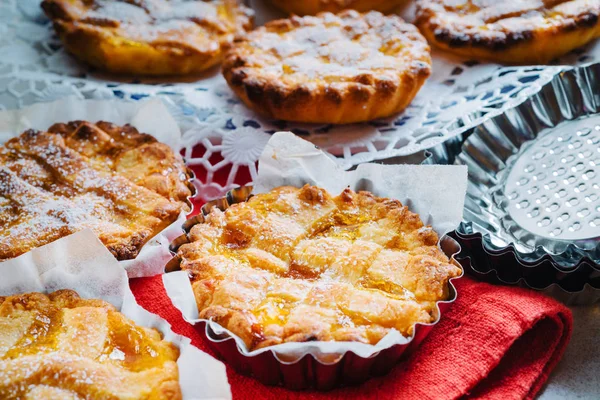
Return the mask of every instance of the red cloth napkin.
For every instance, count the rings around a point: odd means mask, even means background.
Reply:
[[[234,399],[299,399],[341,399],[345,400],[364,399],[454,399],[464,397],[483,399],[531,399],[540,390],[563,353],[571,335],[572,327],[572,316],[569,309],[556,301],[532,291],[510,287],[494,286],[464,278],[456,282],[459,295],[456,301],[415,353],[397,366],[389,375],[371,380],[361,386],[339,389],[324,393],[312,392],[294,392],[279,388],[265,386],[255,380],[238,374],[228,367],[228,376]],[[131,280],[131,287],[138,302],[148,310],[159,315],[171,323],[174,331],[191,338],[194,345],[207,352],[214,355],[198,332],[183,320],[179,311],[174,308],[166,294],[160,276]]]

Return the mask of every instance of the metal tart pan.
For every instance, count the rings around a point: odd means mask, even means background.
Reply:
[[[600,270],[594,263],[587,259],[583,259],[576,267],[566,271],[560,271],[553,262],[551,256],[547,255],[537,263],[529,265],[521,263],[512,249],[507,249],[503,252],[492,253],[488,252],[483,243],[483,238],[481,233],[463,236],[457,231],[451,234],[461,245],[461,252],[454,257],[462,265],[465,272],[481,280],[496,284],[515,285],[539,291],[569,305],[577,305],[592,304],[600,300]]]
[[[198,332],[206,338],[208,343],[222,359],[241,373],[255,378],[264,384],[272,386],[281,386],[293,390],[303,390],[312,389],[322,391],[330,390],[338,387],[356,385],[375,377],[385,375],[404,357],[414,351],[438,322],[441,316],[457,298],[457,291],[453,283],[454,279],[460,279],[462,275],[449,281],[450,300],[437,302],[437,319],[429,324],[416,324],[409,342],[395,345],[365,358],[350,351],[333,357],[328,363],[318,359],[312,354],[308,353],[301,358],[292,362],[286,360],[274,351],[265,351],[254,356],[245,355],[238,346],[232,334],[216,334],[205,320],[195,325]],[[181,259],[176,254],[178,248],[189,241],[187,234],[194,225],[204,222],[204,218],[215,206],[223,211],[231,205],[248,200],[252,195],[252,187],[245,186],[229,191],[225,197],[204,204],[199,214],[187,220],[182,227],[185,233],[172,242],[170,249],[174,257],[165,267],[165,273],[180,270]],[[460,265],[454,257],[462,251],[457,241],[447,235],[440,240],[440,247],[453,263]]]
[[[486,279],[503,283],[518,284],[553,294],[566,302],[589,303],[599,300],[600,273],[600,63],[561,72],[529,99],[467,131],[455,140],[447,142],[432,151],[427,163],[460,164],[469,166],[469,180],[463,222],[456,231],[455,237],[463,247],[462,260],[470,259],[470,266],[462,264],[466,271]]]
[[[186,167],[186,173],[187,177],[186,182],[187,187],[190,189],[191,194],[186,198],[186,202],[190,209],[186,214],[187,218],[194,213],[195,205],[194,200],[197,198],[198,190],[195,184],[197,178],[195,173],[190,167],[184,158],[184,164]]]

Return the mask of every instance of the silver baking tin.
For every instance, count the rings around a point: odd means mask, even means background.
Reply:
[[[191,215],[194,211],[195,206],[194,201],[198,193],[198,190],[195,184],[196,180],[196,175],[194,171],[190,167],[184,158],[184,163],[186,167],[186,172],[188,176],[188,180],[187,178],[186,183],[192,194],[186,198],[186,204],[190,207],[190,211],[185,215]]]
[[[450,299],[436,303],[437,317],[434,322],[427,324],[416,324],[412,335],[407,343],[397,344],[365,358],[349,351],[326,363],[319,360],[310,353],[293,362],[283,360],[273,351],[262,352],[254,356],[245,355],[238,346],[234,337],[228,333],[218,334],[213,331],[208,323],[202,321],[194,327],[206,338],[213,349],[228,363],[241,373],[252,376],[267,385],[282,386],[294,390],[316,389],[322,391],[342,386],[356,385],[374,377],[386,374],[404,357],[416,349],[450,306],[457,299],[457,291],[453,281],[462,278],[462,275],[449,281]],[[244,186],[228,192],[225,197],[209,202],[202,206],[199,214],[190,218],[181,226],[185,233],[173,240],[170,246],[173,258],[165,267],[166,273],[180,270],[181,260],[177,254],[178,247],[189,242],[188,233],[194,225],[204,222],[207,215],[216,207],[223,211],[234,204],[246,201],[252,196],[252,186]],[[455,265],[459,264],[455,257],[461,250],[459,243],[448,234],[440,239],[440,247]]]
[[[504,283],[518,284],[554,293],[562,291],[560,298],[586,303],[597,301],[600,288],[600,63],[563,71],[531,97],[503,113],[430,150],[430,156],[424,163],[460,164],[469,166],[469,182],[464,212],[464,219],[455,236],[469,256],[461,255],[466,271]]]
[[[461,252],[455,256],[456,260],[461,263],[466,273],[488,282],[498,284],[515,285],[532,289],[542,292],[570,305],[592,304],[600,300],[600,270],[597,265],[587,260],[582,260],[576,267],[564,272],[558,269],[550,256],[546,255],[537,264],[527,265],[521,263],[512,249],[502,252],[490,253],[482,243],[483,237],[480,233],[467,235],[460,235],[458,230],[451,235],[461,244]]]

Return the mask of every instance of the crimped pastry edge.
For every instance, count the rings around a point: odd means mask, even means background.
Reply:
[[[261,76],[248,75],[244,70],[244,57],[237,54],[236,44],[248,42],[248,36],[236,38],[224,60],[222,68],[223,75],[230,87],[242,100],[252,110],[269,118],[308,123],[333,123],[340,124],[361,122],[388,117],[400,112],[408,106],[431,74],[431,60],[428,46],[425,60],[414,58],[407,69],[394,81],[375,78],[371,80],[358,74],[353,82],[343,82],[341,90],[328,84],[321,84],[317,90],[310,89],[301,84],[290,85],[279,80],[268,81]],[[292,16],[291,18],[272,21],[254,32],[263,32],[272,27],[293,25],[294,29],[303,25],[303,17]],[[350,16],[356,17],[364,15],[352,10],[346,10],[336,16]],[[397,18],[404,24],[410,25],[397,16],[387,16],[377,13],[382,18]],[[317,14],[313,19],[334,15],[327,12]],[[424,40],[416,28],[413,34]]]
[[[424,5],[425,1],[419,0],[417,6],[415,24],[431,44],[444,50],[468,57],[479,58],[511,64],[545,63],[589,42],[594,37],[582,38],[582,30],[592,35],[594,28],[600,29],[600,12],[587,12],[576,16],[571,24],[564,23],[541,30],[528,30],[523,32],[503,31],[492,31],[488,30],[479,35],[471,34],[463,32],[458,29],[452,29],[439,21],[434,11]],[[560,44],[575,40],[577,45],[565,47]],[[536,43],[536,39],[542,33],[547,37]],[[493,36],[492,33],[501,33],[505,35],[501,38]]]

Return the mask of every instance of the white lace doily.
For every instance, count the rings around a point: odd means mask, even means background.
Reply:
[[[504,67],[456,58],[434,51],[434,73],[407,110],[396,117],[368,123],[341,126],[288,123],[263,119],[246,108],[234,95],[216,69],[203,78],[194,78],[188,82],[124,80],[95,72],[77,62],[65,53],[39,6],[40,0],[3,0],[0,5],[0,109],[11,109],[37,102],[51,101],[68,96],[83,98],[113,98],[133,101],[160,94],[185,132],[183,154],[199,174],[199,193],[206,199],[217,197],[235,185],[256,175],[255,164],[271,133],[280,130],[290,130],[324,149],[346,169],[360,163],[415,154],[442,142],[519,102],[547,82],[566,65],[586,64],[600,60],[600,43],[595,43],[568,55],[551,67]],[[259,23],[277,15],[258,0],[252,2]],[[410,20],[411,10],[405,10],[404,15]]]

